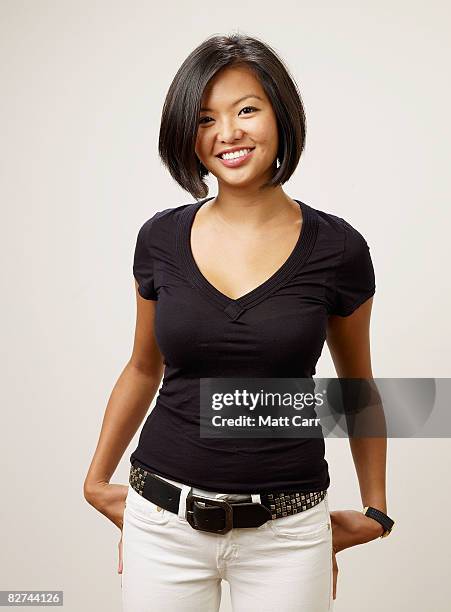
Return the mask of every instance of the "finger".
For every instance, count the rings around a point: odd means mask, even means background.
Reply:
[[[121,538],[118,545],[119,549],[119,556],[118,573],[121,574],[122,574],[123,568],[123,563],[122,544],[122,536]]]
[[[336,559],[335,553],[334,552],[332,556],[333,558],[333,598],[335,601],[336,597],[337,578],[338,576],[338,565]]]

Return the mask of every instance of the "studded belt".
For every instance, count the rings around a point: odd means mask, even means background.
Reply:
[[[215,533],[224,534],[234,527],[246,528],[257,527],[268,521],[299,513],[313,507],[322,501],[326,495],[327,490],[311,492],[268,492],[260,493],[261,503],[247,502],[234,502],[230,503],[222,499],[214,499],[189,493],[186,499],[186,519],[192,528]],[[162,508],[178,515],[181,489],[145,469],[136,459],[130,469],[129,482],[133,489],[143,497]]]

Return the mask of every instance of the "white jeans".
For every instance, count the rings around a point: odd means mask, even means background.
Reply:
[[[172,480],[164,479],[182,488],[178,515],[158,507],[140,495],[129,485],[123,524],[123,545],[122,600],[123,612],[216,612],[220,607],[222,578],[229,583],[233,612],[327,612],[333,609],[332,586],[332,533],[327,495],[319,504],[300,513],[268,521],[257,528],[234,528],[223,535],[193,529],[185,518],[186,497],[191,487]],[[226,499],[230,502],[251,501],[247,495],[218,493],[192,487],[193,494],[207,497]],[[259,494],[252,496],[252,501],[260,502]]]

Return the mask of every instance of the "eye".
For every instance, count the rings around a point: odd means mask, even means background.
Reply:
[[[209,120],[212,118],[208,116],[204,116],[200,118],[199,123],[200,124],[204,124],[208,122],[207,120]],[[245,106],[247,107],[243,107],[240,111],[240,113],[245,110],[250,108],[251,112],[256,111],[258,111],[258,109],[252,106]],[[246,113],[244,114],[248,114],[250,113]]]
[[[243,108],[243,110],[242,108],[240,112],[246,109],[251,109],[251,113],[253,111],[259,110],[254,107],[250,106],[247,106]],[[246,114],[248,114],[247,112]]]

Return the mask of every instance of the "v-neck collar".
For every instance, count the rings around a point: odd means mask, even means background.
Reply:
[[[214,195],[188,206],[182,210],[177,227],[176,245],[179,262],[188,280],[198,288],[201,293],[234,320],[238,318],[245,310],[255,305],[272,293],[285,282],[307,261],[315,242],[318,229],[318,220],[312,208],[299,200],[294,199],[299,205],[302,211],[303,221],[300,234],[293,250],[283,264],[267,279],[255,288],[238,298],[233,299],[223,293],[210,283],[202,273],[196,263],[191,248],[191,229],[197,212],[203,204],[212,199]]]

